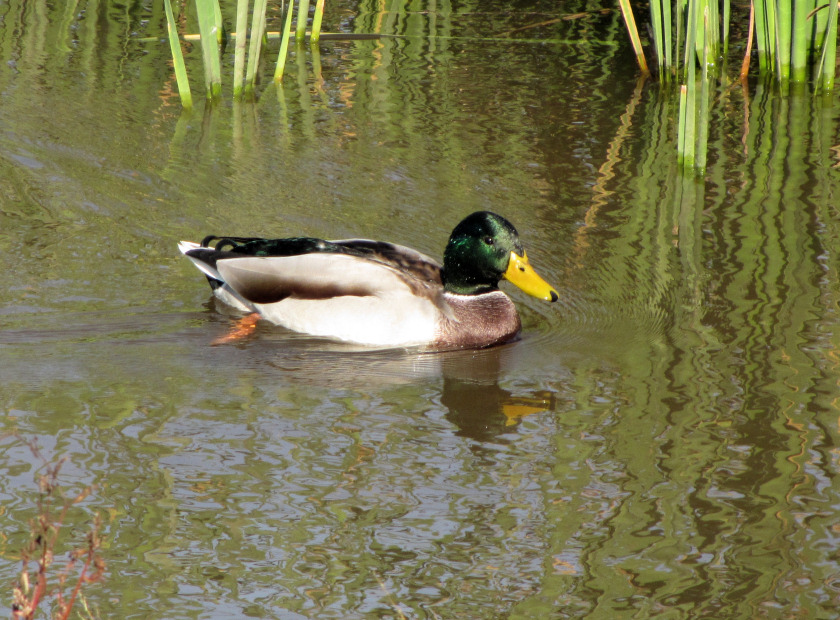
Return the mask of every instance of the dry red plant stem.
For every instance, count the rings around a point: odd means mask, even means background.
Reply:
[[[56,597],[58,607],[53,617],[59,620],[67,620],[84,584],[99,581],[104,574],[105,564],[98,552],[101,546],[100,530],[101,520],[97,513],[84,547],[73,550],[70,559],[59,574],[57,588],[51,591],[48,584],[49,569],[54,560],[54,551],[69,508],[82,501],[92,492],[93,488],[88,487],[70,501],[61,495],[58,485],[58,476],[65,458],[52,465],[42,458],[34,441],[26,441],[34,456],[43,462],[45,471],[39,478],[38,517],[30,522],[30,541],[21,551],[22,569],[18,585],[14,589],[14,598],[11,617],[16,620],[33,620],[40,604],[51,594]],[[84,562],[69,597],[64,597],[65,585],[70,574],[83,557]],[[35,586],[30,590],[30,562],[37,561],[37,576]],[[57,497],[64,501],[59,515],[55,518],[53,510]]]

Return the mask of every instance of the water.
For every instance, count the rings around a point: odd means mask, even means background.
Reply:
[[[58,564],[98,511],[103,516],[107,578],[83,589],[104,618],[426,618],[833,618],[840,600],[838,469],[838,144],[837,101],[779,97],[761,84],[715,91],[706,181],[682,181],[675,161],[673,102],[653,84],[638,85],[617,13],[558,22],[560,15],[601,7],[541,5],[510,15],[495,3],[428,4],[404,14],[348,3],[328,9],[329,30],[409,34],[405,39],[330,42],[292,56],[282,91],[263,85],[258,102],[234,107],[228,94],[216,108],[181,112],[164,45],[139,40],[163,34],[162,10],[155,5],[89,6],[84,13],[31,1],[0,5],[0,251],[6,271],[0,289],[0,400],[4,430],[37,440],[46,459],[67,458],[59,480],[69,498],[89,484],[98,489],[69,511]],[[364,351],[262,325],[236,345],[213,345],[235,318],[214,303],[202,278],[177,252],[176,241],[216,234],[379,238],[439,257],[453,224],[475,209],[495,210],[515,222],[535,267],[562,295],[552,306],[510,290],[524,321],[522,339],[496,349],[435,354],[406,350]],[[0,439],[0,575],[10,598],[29,521],[37,514],[37,460],[19,438]],[[505,34],[555,43],[479,41],[469,37]],[[201,92],[200,54],[188,50],[194,92]]]

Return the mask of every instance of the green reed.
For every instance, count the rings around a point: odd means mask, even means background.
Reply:
[[[665,81],[672,76],[670,68],[673,64],[672,57],[672,36],[671,25],[672,21],[671,4],[666,2],[651,2],[651,24],[659,70],[659,74]],[[642,53],[641,44],[637,50],[635,41],[631,35],[637,57]],[[632,27],[635,31],[635,22]]]
[[[723,66],[729,47],[730,26],[733,19],[728,0],[683,0],[675,4],[676,16],[669,0],[651,0],[650,9],[652,47],[656,56],[659,80],[664,83],[679,78],[678,154],[684,171],[702,175],[705,167],[705,138],[708,134],[710,80],[723,77]],[[752,0],[746,54],[739,73],[742,80],[747,76],[754,40],[759,75],[773,78],[784,93],[792,84],[800,89],[812,76],[815,92],[827,93],[834,88],[838,10],[837,3],[819,4],[818,0],[789,1],[779,0]],[[626,26],[642,73],[649,73],[635,22],[626,0],[620,0]],[[701,77],[697,77],[696,65],[702,69]]]
[[[306,29],[309,13],[309,0],[297,0],[297,26],[293,34],[292,25],[292,17],[294,13],[294,0],[288,2],[284,19],[283,31],[279,33],[266,33],[267,0],[256,0],[250,10],[248,0],[237,0],[234,39],[233,97],[238,99],[244,96],[252,97],[256,87],[259,63],[265,41],[269,38],[279,38],[281,42],[274,77],[275,82],[282,81],[291,33],[299,43],[307,37]],[[207,98],[212,101],[221,95],[222,78],[221,65],[221,47],[226,33],[222,19],[219,0],[195,0],[196,15],[199,26],[199,35],[184,35],[183,38],[200,43],[204,68]],[[164,0],[167,17],[168,33],[179,91],[183,107],[191,107],[192,103],[186,66],[179,42],[175,20],[172,14],[171,0]],[[317,0],[312,19],[309,35],[311,42],[318,43],[324,11],[325,0]],[[248,27],[249,11],[251,20]]]
[[[245,81],[245,91],[249,96],[253,96],[256,84],[256,76],[265,28],[266,19],[265,15],[267,3],[266,0],[255,0],[252,16],[252,20],[250,32],[250,44],[248,54],[248,66]]]
[[[641,70],[644,75],[649,75],[649,71],[647,65],[641,41],[632,11],[629,0],[619,0],[619,3],[637,60]]]
[[[754,21],[747,34],[753,35],[760,74],[774,77],[779,85],[806,83],[813,73],[815,89],[824,90],[833,87],[834,66],[831,60],[836,57],[837,19],[837,5],[819,0],[805,0],[794,2],[779,0],[753,0]],[[685,71],[689,62],[702,62],[703,56],[707,57],[711,67],[724,59],[729,47],[730,26],[733,19],[729,1],[687,0],[676,3],[677,15],[673,18],[671,1],[663,0],[652,0],[650,12],[652,40],[661,82],[666,82],[672,76]],[[637,28],[631,12],[621,6],[636,56],[640,56]],[[690,22],[694,23],[695,32],[694,45],[689,46],[689,31],[692,27]],[[695,20],[694,15],[707,16],[709,24],[705,25],[703,18]],[[645,73],[647,64],[640,60],[640,68]],[[749,44],[746,52],[747,58],[753,52]]]
[[[244,36],[236,36],[234,54],[233,92],[234,98],[238,98],[242,96],[243,90],[243,83],[245,67],[246,39]],[[249,4],[248,0],[237,0],[236,26],[235,33],[244,33],[247,27],[248,9]]]
[[[217,0],[195,0],[196,8],[202,44],[202,55],[204,64],[206,93],[207,98],[211,100],[217,99],[221,94],[221,69],[219,44],[223,35],[220,12]]]
[[[297,22],[296,25],[295,38],[299,43],[303,41],[305,37],[305,31],[309,8],[310,0],[298,0]]]
[[[324,9],[325,0],[317,0],[312,22],[311,35],[310,39],[312,43],[317,43],[320,38],[320,32]]]
[[[289,42],[291,34],[291,28],[293,13],[293,2],[290,0],[287,6],[284,22],[279,53],[274,76],[275,83],[279,83],[283,77],[288,51]]]
[[[192,97],[188,77],[175,22],[170,0],[164,0],[164,5],[167,21],[167,25],[168,35],[179,94],[183,107],[189,110],[192,106]]]
[[[838,14],[838,2],[833,2],[829,4],[825,30],[826,34],[817,68],[815,79],[820,89],[824,92],[832,91],[834,86],[836,59],[837,28]]]

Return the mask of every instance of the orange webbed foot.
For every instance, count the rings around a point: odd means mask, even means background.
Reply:
[[[214,340],[211,344],[214,345],[226,344],[239,341],[250,335],[255,329],[260,317],[259,313],[253,313],[239,319],[233,324],[228,333]]]

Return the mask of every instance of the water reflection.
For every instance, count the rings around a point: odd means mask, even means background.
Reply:
[[[77,15],[59,3],[12,1],[4,4],[0,44],[0,249],[6,262],[0,293],[0,403],[4,426],[38,438],[45,451],[68,456],[68,485],[100,483],[100,491],[79,508],[108,514],[109,578],[88,593],[108,617],[473,617],[489,613],[512,618],[662,616],[680,618],[835,617],[840,586],[838,376],[838,108],[807,97],[780,98],[760,84],[714,92],[707,178],[701,183],[679,179],[673,136],[674,103],[655,84],[637,85],[620,48],[470,43],[414,35],[510,31],[532,18],[493,1],[455,7],[444,1],[402,17],[371,1],[354,25],[412,37],[322,45],[319,58],[306,48],[287,66],[289,80],[249,105],[208,108],[184,115],[174,100],[166,46],[137,46],[122,33],[163,28],[150,3],[125,11],[102,2]],[[392,239],[438,257],[458,216],[483,207],[508,214],[563,295],[551,311],[521,295],[522,341],[477,352],[362,351],[263,326],[240,344],[212,346],[231,321],[214,304],[175,251],[176,240],[208,228],[243,233]],[[0,577],[10,584],[18,570],[15,544],[34,515],[33,466],[21,448],[1,444]],[[618,17],[575,24],[557,21],[557,35],[625,36]]]
[[[499,434],[509,432],[526,415],[555,410],[554,393],[546,391],[522,392],[515,393],[499,386],[499,380],[509,348],[500,347],[476,353],[472,352],[446,356],[441,362],[443,378],[442,391],[440,402],[449,410],[445,417],[459,429],[458,434],[481,443],[493,442]]]
[[[516,343],[478,351],[458,351],[442,353],[428,353],[402,349],[373,350],[369,347],[323,340],[289,332],[273,326],[262,325],[255,336],[260,340],[248,343],[222,345],[217,352],[232,361],[236,356],[247,357],[248,365],[274,369],[281,381],[337,389],[348,389],[375,392],[398,386],[424,384],[440,386],[439,402],[446,410],[445,418],[457,428],[457,434],[474,440],[480,444],[494,442],[499,435],[513,431],[523,417],[537,413],[554,411],[556,406],[555,394],[549,390],[505,389],[498,384],[510,363]],[[224,352],[225,347],[233,347],[237,352]]]

